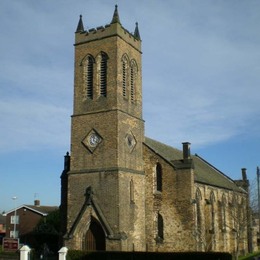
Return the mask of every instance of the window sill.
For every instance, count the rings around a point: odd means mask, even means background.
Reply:
[[[153,195],[154,195],[154,197],[158,199],[162,199],[162,192],[158,191],[155,191]]]
[[[155,238],[156,244],[163,244],[164,241],[163,238],[162,238],[158,236]]]

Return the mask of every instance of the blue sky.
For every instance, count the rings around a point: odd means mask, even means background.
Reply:
[[[70,148],[70,117],[72,113],[74,33],[81,13],[86,29],[110,23],[114,9],[114,4],[118,4],[121,24],[132,33],[137,20],[142,40],[143,58],[143,104],[146,136],[150,137],[178,148],[182,148],[182,142],[189,141],[191,145],[191,151],[198,154],[232,178],[237,179],[241,178],[241,168],[245,167],[251,180],[255,179],[256,168],[260,163],[260,111],[259,107],[260,93],[260,14],[260,0],[220,0],[216,1],[172,0],[130,0],[107,1],[95,0],[50,0],[40,1],[2,0],[0,4],[0,30],[1,34],[0,49],[0,123],[0,175],[1,179],[0,200],[0,212],[14,208],[13,195],[18,197],[17,204],[32,204],[35,199],[40,199],[43,205],[60,205],[60,175],[63,168],[63,157]]]

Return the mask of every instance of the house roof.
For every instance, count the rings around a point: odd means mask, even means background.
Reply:
[[[241,192],[245,192],[245,190],[238,186],[236,184],[232,179],[216,168],[201,157],[195,154],[196,155],[190,155],[193,161],[194,169],[194,174],[195,182],[201,183],[222,188],[236,191]],[[183,160],[183,152],[177,149],[154,140],[146,137],[144,144],[165,160],[175,168],[174,160]]]
[[[57,206],[42,206],[28,205],[24,205],[31,209],[35,211],[39,212],[43,214],[50,214],[48,213],[55,211],[56,209],[57,211],[59,207]]]
[[[34,212],[43,216],[47,216],[49,213],[59,209],[59,207],[57,206],[43,206],[27,205],[22,205],[18,207],[17,206],[16,211],[22,208],[25,208]],[[6,215],[15,211],[15,209],[13,209],[9,211],[4,214]]]

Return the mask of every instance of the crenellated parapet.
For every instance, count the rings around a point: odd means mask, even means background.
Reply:
[[[141,52],[141,40],[139,31],[138,27],[138,23],[136,23],[136,26],[133,34],[130,32],[122,26],[119,19],[119,15],[117,10],[117,6],[116,5],[114,14],[111,23],[104,26],[101,26],[87,30],[84,29],[83,20],[81,14],[75,34],[75,45],[78,45],[93,41],[99,40],[111,37],[117,36],[128,43],[129,44],[136,49]]]

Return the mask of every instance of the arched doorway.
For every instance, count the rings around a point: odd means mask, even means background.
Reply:
[[[90,251],[100,251],[105,250],[105,234],[99,222],[92,218],[91,221],[91,223],[89,229],[86,234],[84,239],[83,240],[83,246],[82,244],[83,250]]]

